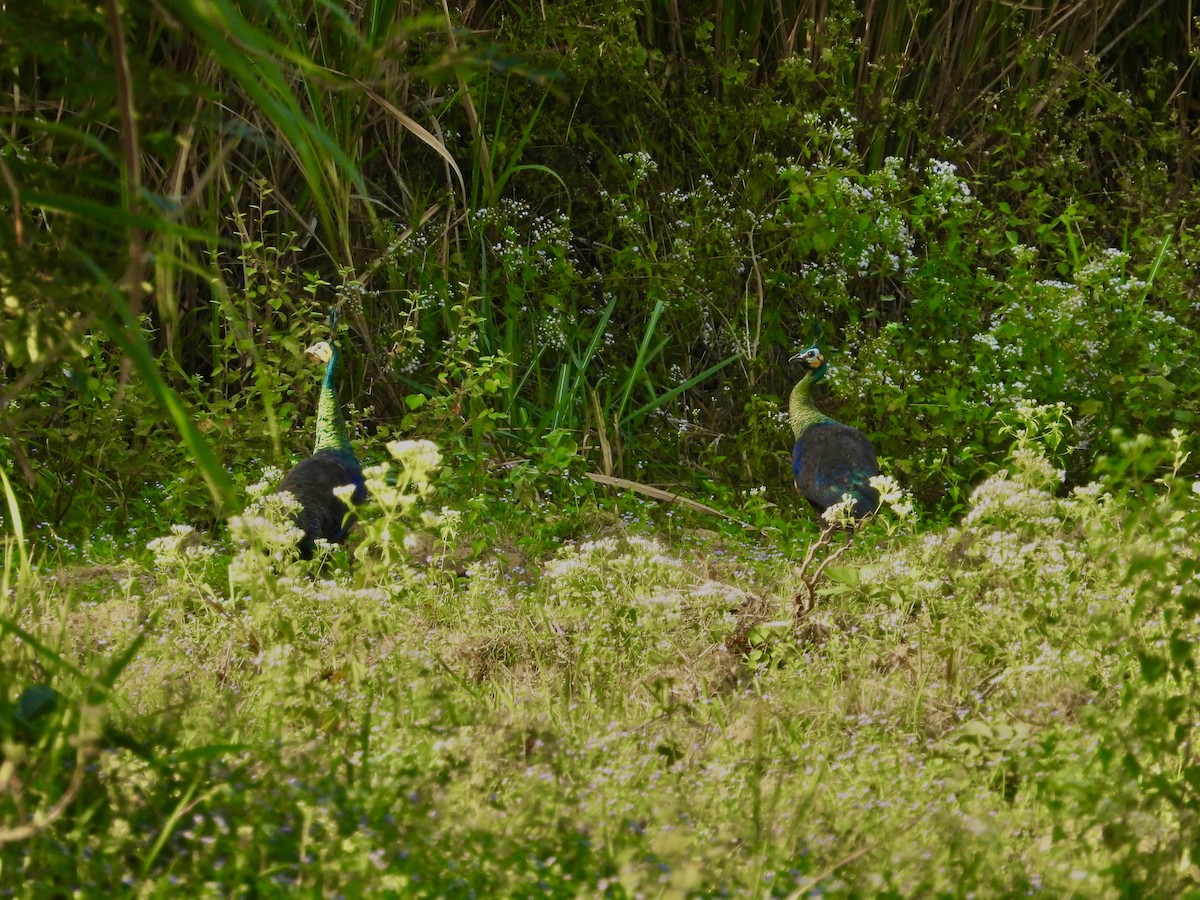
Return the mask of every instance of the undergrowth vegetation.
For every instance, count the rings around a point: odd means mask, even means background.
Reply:
[[[354,3],[163,0],[153,3],[0,2],[0,855],[0,896],[94,895],[699,896],[1177,896],[1197,889],[1196,627],[1198,231],[1195,24],[1175,5],[1106,0],[973,4],[857,0]],[[792,489],[783,401],[797,376],[785,360],[816,341],[833,363],[821,410],[866,432],[882,460],[884,508],[855,533],[815,518]],[[301,349],[325,337],[330,307],[340,313],[341,399],[372,488],[351,540],[300,562],[279,474],[311,447],[318,382]]]
[[[831,413],[846,407],[925,505],[950,514],[1005,450],[986,427],[995,404],[1066,402],[1075,428],[1065,462],[1073,482],[1084,481],[1115,427],[1161,435],[1195,421],[1196,206],[1186,99],[1195,93],[1186,16],[1126,1],[1041,3],[1015,9],[861,3],[699,4],[683,13],[670,3],[451,4],[432,14],[423,4],[375,0],[342,15],[330,5],[172,2],[122,11],[113,0],[106,16],[68,1],[6,10],[0,61],[14,88],[4,92],[3,292],[0,451],[18,475],[13,487],[55,531],[77,537],[102,520],[123,529],[146,507],[213,524],[209,494],[233,505],[248,461],[284,465],[299,449],[313,388],[299,354],[335,304],[352,334],[344,392],[370,438],[430,436],[482,478],[492,462],[573,456],[602,474],[746,489],[768,486],[772,503],[791,502],[778,448],[787,438],[776,411],[792,379],[784,360],[819,336],[839,367]],[[165,447],[163,426],[184,438]]]
[[[1062,472],[1046,455],[1059,439],[1061,409],[1027,409],[1005,466],[977,487],[959,526],[915,534],[886,512],[864,528],[805,607],[794,602],[807,574],[776,543],[680,522],[665,532],[659,512],[632,504],[624,517],[597,509],[590,529],[563,540],[543,529],[535,553],[500,543],[462,561],[460,535],[476,528],[471,516],[439,507],[431,443],[395,441],[390,451],[405,473],[396,487],[376,478],[362,542],[308,563],[296,561],[290,523],[267,495],[231,524],[227,541],[178,525],[148,545],[154,559],[84,567],[26,558],[22,544],[8,544],[2,614],[12,653],[4,669],[4,872],[10,893],[127,890],[143,894],[299,888],[332,895],[393,891],[405,896],[718,896],[895,895],[1178,893],[1198,876],[1190,851],[1200,780],[1191,752],[1190,724],[1200,712],[1194,669],[1197,552],[1189,537],[1200,523],[1200,498],[1183,477],[1183,441],[1137,441],[1102,480],[1061,493]]]

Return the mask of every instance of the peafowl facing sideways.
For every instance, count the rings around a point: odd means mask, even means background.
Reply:
[[[305,534],[298,544],[302,559],[311,559],[318,537],[337,544],[344,541],[355,521],[347,505],[333,493],[335,487],[354,485],[352,503],[363,504],[367,495],[363,472],[350,444],[337,393],[336,377],[340,354],[334,342],[320,341],[304,351],[309,358],[325,364],[324,378],[320,389],[314,453],[291,469],[280,484],[279,492],[290,492],[302,506],[294,514],[294,522]],[[330,314],[331,328],[336,325],[336,314]]]
[[[819,348],[813,347],[792,356],[791,361],[801,361],[806,371],[791,393],[789,407],[790,420],[796,439],[792,455],[795,486],[820,512],[841,501],[847,493],[854,498],[854,515],[857,520],[875,511],[880,501],[879,492],[868,482],[871,477],[879,474],[877,459],[871,443],[861,431],[833,420],[820,412],[812,401],[812,388],[827,375],[828,365]]]

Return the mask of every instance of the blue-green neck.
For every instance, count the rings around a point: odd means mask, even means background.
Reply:
[[[825,374],[825,367],[823,366],[815,372],[809,372],[796,384],[790,396],[789,407],[789,419],[797,441],[809,427],[816,424],[833,421],[818,410],[812,399],[812,387]]]
[[[339,405],[336,377],[336,372],[340,357],[337,346],[331,342],[331,354],[326,366],[324,378],[320,389],[316,430],[315,452],[326,450],[352,451],[345,422]]]

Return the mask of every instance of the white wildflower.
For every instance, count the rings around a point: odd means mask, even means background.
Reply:
[[[657,607],[667,607],[680,605],[679,604],[682,599],[680,593],[669,591],[650,594],[641,594],[636,597],[635,601],[644,606],[652,608]]]
[[[247,493],[251,498],[256,499],[264,496],[270,492],[283,476],[282,471],[274,466],[268,466],[263,469],[260,480],[246,488]]]
[[[557,560],[545,566],[543,573],[543,577],[554,579],[565,578],[581,570],[586,571],[587,567],[583,560],[576,558],[568,558]]]
[[[154,539],[147,543],[147,549],[151,551],[160,565],[165,563],[170,559],[178,555],[187,541],[188,536],[194,533],[194,529],[191,525],[178,524],[170,526],[172,534]]]
[[[372,484],[386,484],[388,476],[392,468],[391,463],[381,463],[363,468],[363,474],[365,479]]]
[[[409,479],[425,482],[429,474],[440,465],[441,455],[437,445],[427,440],[389,441],[387,448],[392,457],[404,467]]]
[[[282,511],[286,513],[290,513],[302,509],[303,504],[289,491],[285,491],[272,495],[270,499],[273,504]]]
[[[262,515],[243,515],[231,517],[229,523],[230,531],[237,540],[249,543],[257,543],[269,546],[293,546],[304,536],[304,532],[294,525],[282,524]]]
[[[854,512],[857,501],[851,494],[844,494],[839,502],[826,508],[822,514],[823,520],[829,524],[843,526],[853,525],[855,521]]]
[[[870,478],[869,483],[879,492],[881,506],[887,505],[900,519],[908,519],[913,517],[915,513],[911,494],[902,487],[894,477],[887,475],[878,475]]]
[[[692,589],[691,596],[695,598],[712,598],[735,604],[744,602],[747,596],[743,591],[734,586],[713,580],[709,580]]]

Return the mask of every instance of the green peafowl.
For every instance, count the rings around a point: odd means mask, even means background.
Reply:
[[[346,503],[334,495],[334,488],[353,484],[352,502],[357,505],[365,502],[367,494],[363,472],[351,446],[338,398],[336,378],[340,352],[332,340],[318,342],[304,352],[309,358],[325,364],[324,378],[320,389],[314,453],[291,469],[280,484],[279,492],[290,492],[301,505],[294,515],[294,522],[305,533],[299,544],[300,556],[305,559],[311,558],[318,537],[337,544],[344,541],[355,521]],[[330,315],[331,332],[336,327],[337,317],[335,309]]]
[[[858,429],[837,422],[821,413],[812,402],[812,387],[827,375],[828,365],[819,349],[812,347],[793,356],[790,361],[802,361],[806,371],[791,393],[789,407],[790,420],[796,439],[792,454],[795,485],[801,494],[821,511],[841,501],[847,493],[854,498],[853,514],[857,520],[875,511],[880,501],[879,493],[868,480],[879,473],[876,455],[868,438]]]

